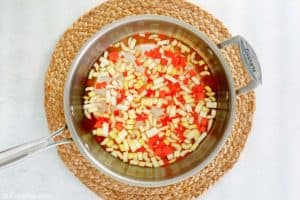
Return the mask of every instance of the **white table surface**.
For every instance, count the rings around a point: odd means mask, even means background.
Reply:
[[[300,198],[299,194],[300,176],[300,146],[299,111],[300,89],[299,84],[300,66],[297,62],[300,54],[297,48],[300,44],[300,4],[299,0],[230,0],[224,1],[214,0],[200,1],[196,1],[224,22],[233,34],[240,34],[247,38],[255,48],[260,59],[263,70],[263,86],[257,89],[257,109],[251,134],[239,161],[230,172],[225,175],[210,191],[203,195],[201,199],[218,200],[244,200],[263,199],[278,200],[287,199],[295,200]],[[99,0],[25,0],[0,0],[0,123],[0,150],[4,148],[47,135],[47,126],[44,109],[44,78],[53,48],[65,29],[83,13],[98,4]],[[71,199],[76,200],[97,199],[97,196],[78,181],[64,165],[59,158],[55,149],[51,149],[35,156],[28,160],[13,167],[0,171],[0,199]]]

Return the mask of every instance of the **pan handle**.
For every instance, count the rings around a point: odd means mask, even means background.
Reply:
[[[71,138],[61,140],[56,142],[52,140],[54,137],[62,133],[66,128],[67,127],[62,127],[50,135],[42,138],[30,141],[20,145],[15,146],[0,152],[0,169],[9,166],[18,162],[41,150],[48,149],[46,148],[57,146],[63,144],[69,143],[73,141]]]
[[[238,89],[237,88],[236,94],[239,95],[253,90],[260,84],[262,84],[262,78],[261,67],[255,52],[251,46],[243,37],[239,36],[235,36],[218,44],[218,48],[223,48],[229,45],[236,45],[239,47],[240,53],[241,58],[244,66],[251,77],[252,78],[251,82],[247,85]]]

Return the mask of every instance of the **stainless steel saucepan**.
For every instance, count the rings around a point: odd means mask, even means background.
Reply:
[[[223,146],[232,129],[236,103],[236,96],[253,90],[262,81],[260,65],[254,51],[246,40],[239,36],[234,37],[217,45],[209,39],[206,35],[185,22],[170,17],[154,15],[140,15],[121,19],[104,27],[85,43],[74,60],[69,72],[65,85],[64,96],[64,110],[66,125],[49,136],[20,145],[0,152],[0,166],[1,168],[27,157],[32,154],[40,150],[59,145],[75,142],[82,155],[88,160],[100,171],[124,183],[137,186],[148,187],[163,186],[173,184],[189,177],[193,175],[206,166],[218,153]],[[218,83],[217,93],[218,109],[215,122],[208,135],[195,151],[185,158],[165,167],[153,168],[140,167],[127,164],[112,156],[100,147],[94,140],[91,134],[87,134],[80,125],[80,121],[83,119],[82,102],[81,98],[89,69],[97,58],[101,54],[112,44],[128,36],[140,32],[155,32],[165,34],[183,41],[190,46],[199,51],[208,64]],[[228,45],[238,45],[241,57],[245,68],[253,80],[245,87],[235,89],[229,65],[220,50],[220,49]],[[65,129],[69,129],[72,138],[54,142],[53,138]]]

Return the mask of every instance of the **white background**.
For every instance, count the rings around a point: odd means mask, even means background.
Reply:
[[[300,97],[299,92],[300,66],[297,62],[300,54],[297,48],[300,44],[300,0],[230,0],[224,1],[214,0],[196,1],[224,22],[233,34],[241,34],[252,43],[260,59],[263,70],[263,86],[257,89],[257,109],[251,134],[239,161],[232,170],[228,173],[207,193],[201,198],[212,200],[254,200],[261,199],[266,200],[299,199],[300,173],[300,136],[299,105]],[[43,86],[45,75],[51,54],[57,41],[68,26],[87,10],[99,4],[98,0],[4,0],[0,0],[0,122],[0,150],[4,148],[47,135],[47,125],[43,106],[44,96]],[[64,165],[54,149],[50,149],[16,166],[0,171],[0,199],[72,199],[76,200],[97,199],[96,195],[79,182]]]

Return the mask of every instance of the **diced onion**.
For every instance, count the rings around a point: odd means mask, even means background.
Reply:
[[[159,130],[155,127],[152,128],[146,132],[146,133],[148,137],[152,137],[159,133]]]

